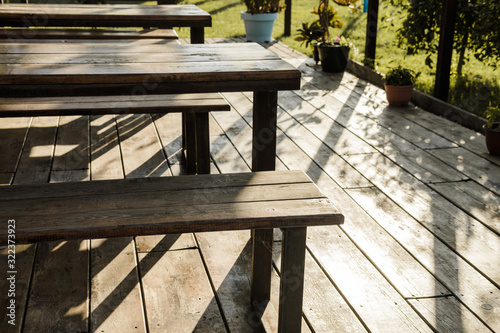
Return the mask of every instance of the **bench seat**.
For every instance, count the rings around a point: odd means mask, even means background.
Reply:
[[[253,229],[253,247],[252,254],[252,289],[249,298],[254,311],[263,312],[269,299],[272,240],[265,242],[257,236],[256,229],[272,235],[272,228],[282,228],[281,273],[278,318],[278,332],[301,332],[303,288],[306,244],[306,227],[318,225],[335,225],[343,223],[343,217],[330,201],[322,194],[311,180],[301,171],[268,171],[266,172],[113,180],[32,185],[15,185],[0,187],[0,219],[15,226],[15,235],[10,234],[7,227],[0,229],[0,244],[77,239],[100,238],[176,233]],[[267,278],[258,275],[263,271],[269,272]],[[267,251],[259,252],[258,247],[263,247]]]
[[[213,111],[229,111],[230,107],[226,100],[218,93],[207,93],[205,94],[177,94],[169,95],[165,94],[137,95],[84,96],[44,97],[22,98],[0,98],[0,117],[40,116],[83,115],[123,114],[154,113],[185,112],[199,113]]]
[[[182,112],[185,120],[183,124],[183,144],[186,157],[186,167],[189,174],[210,173],[209,111],[230,111],[230,106],[224,98],[218,93],[208,93],[206,94],[151,95],[81,96],[59,97],[7,98],[0,98],[0,117],[21,117],[44,116],[79,115],[130,114],[157,113]]]
[[[82,29],[48,29],[26,28],[0,28],[0,39],[98,39],[110,40],[125,39],[165,39],[176,40],[178,39],[178,35],[176,31],[172,29]]]
[[[0,187],[0,212],[4,219],[16,218],[16,239],[17,243],[67,239],[79,239],[158,234],[264,228],[299,227],[340,223],[341,216],[337,210],[304,173],[299,171],[271,171],[251,173],[111,180],[100,181],[10,186]],[[6,229],[0,230],[0,242],[6,244]]]

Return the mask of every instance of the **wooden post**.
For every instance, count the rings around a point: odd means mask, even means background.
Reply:
[[[253,95],[253,102],[254,106],[253,115],[252,161],[252,171],[264,171],[275,170],[276,158],[276,139],[277,117],[277,107],[278,95],[277,91],[255,91]],[[252,231],[252,266],[251,299],[252,305],[256,311],[263,311],[270,298],[271,277],[272,267],[272,253],[273,229],[258,229]]]
[[[272,261],[273,229],[253,229],[251,234],[252,240],[252,265],[251,288],[251,304],[253,309],[262,315],[270,299],[271,285]]]
[[[434,90],[434,96],[440,100],[447,101],[449,92],[450,80],[450,74],[453,48],[454,32],[458,5],[456,0],[444,0],[441,17],[441,21],[440,36],[438,50],[438,56],[436,72],[436,76]]]
[[[187,174],[191,175],[196,173],[196,143],[197,145],[196,136],[196,117],[194,113],[182,113],[183,125],[183,134],[184,150],[186,161],[186,166]]]
[[[264,171],[275,170],[276,152],[276,135],[277,113],[277,102],[278,100],[277,91],[273,91],[269,92],[265,91],[254,92],[253,103],[254,107],[253,114],[252,165],[252,171]]]
[[[285,0],[286,7],[285,10],[284,17],[285,15],[284,22],[284,36],[290,36],[291,34],[291,22],[292,4],[292,0]]]
[[[369,67],[373,69],[375,66],[376,44],[377,34],[378,20],[378,16],[379,0],[369,0],[368,4],[367,17],[367,28],[366,32],[365,53],[365,57],[364,64]]]
[[[210,140],[206,140],[209,138],[209,114],[206,112],[199,112],[195,114],[196,144],[196,168],[197,174],[210,174]]]
[[[306,244],[306,227],[298,228],[282,228],[282,252],[281,271],[280,292],[278,324],[278,333],[293,332],[300,332],[302,323],[302,314],[303,294]]]
[[[191,27],[190,30],[190,40],[191,44],[203,44],[204,42],[204,27]]]

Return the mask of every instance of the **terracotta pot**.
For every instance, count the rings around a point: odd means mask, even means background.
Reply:
[[[493,129],[486,128],[486,124],[483,128],[485,133],[485,140],[486,146],[490,154],[491,155],[500,156],[500,124],[496,123],[496,128],[492,130]]]
[[[412,96],[413,86],[410,85],[406,86],[395,86],[385,85],[386,97],[389,105],[394,106],[403,106],[408,104]]]

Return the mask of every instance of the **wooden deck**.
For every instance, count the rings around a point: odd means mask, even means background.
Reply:
[[[277,169],[303,169],[346,215],[346,224],[340,227],[316,227],[308,229],[303,332],[500,332],[500,159],[487,155],[481,135],[418,108],[388,108],[383,91],[349,74],[326,74],[314,66],[312,60],[276,42],[270,49],[303,71],[303,83],[301,91],[280,92],[278,126]],[[7,250],[2,249],[0,259],[0,332],[224,332],[276,331],[277,287],[272,288],[274,297],[261,320],[249,307],[250,233],[244,231],[43,243],[16,247],[16,327],[9,324]],[[0,185],[124,178],[176,176],[186,171],[180,153],[180,114],[74,117],[0,118]],[[211,120],[212,173],[245,172],[251,163],[251,93],[223,94],[233,107],[231,112],[212,112]],[[276,232],[275,251],[279,253],[280,234]],[[279,273],[276,269],[274,283],[278,283]]]

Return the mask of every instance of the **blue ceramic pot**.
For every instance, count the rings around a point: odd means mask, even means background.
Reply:
[[[271,37],[274,24],[275,21],[278,17],[278,13],[251,14],[246,12],[241,12],[241,18],[244,20],[246,33],[247,41],[260,42],[267,42],[271,41],[272,37]]]

